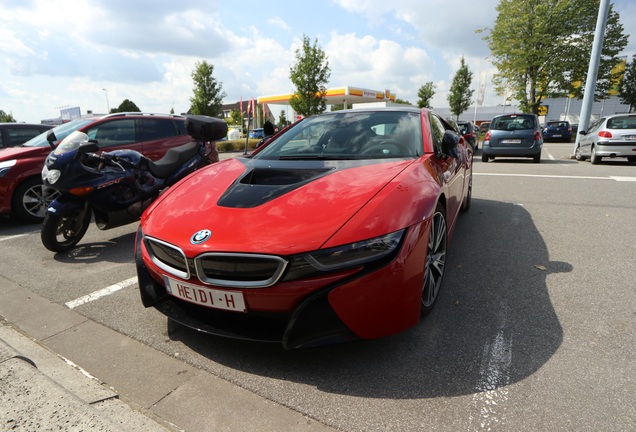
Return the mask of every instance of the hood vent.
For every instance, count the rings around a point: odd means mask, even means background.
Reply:
[[[269,167],[258,167],[248,172],[226,190],[217,203],[218,206],[236,208],[252,208],[266,203],[330,173],[334,172],[334,168],[288,168],[284,169]]]
[[[310,169],[291,169],[269,168],[255,168],[242,177],[239,183],[244,184],[253,185],[282,186],[291,185],[304,182],[320,176],[333,169],[330,168]]]

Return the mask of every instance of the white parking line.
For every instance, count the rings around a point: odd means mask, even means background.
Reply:
[[[547,155],[549,159],[555,161],[553,160],[557,160],[546,150],[548,149],[543,148],[543,150]]]
[[[69,310],[89,302],[93,301],[110,294],[137,283],[137,277],[133,277],[123,281],[79,298],[65,303]]]
[[[607,180],[624,181],[636,181],[636,177],[624,177],[614,176],[604,177],[582,176],[574,176],[552,175],[542,175],[520,174],[489,173],[480,173],[474,172],[473,175],[492,176],[524,177],[547,178],[579,179]]]
[[[25,236],[32,234],[39,233],[42,231],[34,231],[32,232],[25,233],[23,234],[15,235],[7,237],[0,239],[0,242],[3,241],[9,240]]]

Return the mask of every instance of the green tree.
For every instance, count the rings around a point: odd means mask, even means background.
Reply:
[[[141,112],[141,111],[134,102],[130,101],[129,99],[125,99],[117,108],[111,108],[110,113],[132,112]]]
[[[16,122],[16,120],[13,116],[12,113],[6,113],[2,110],[0,110],[0,122],[3,123],[11,123]]]
[[[498,14],[494,26],[485,38],[491,51],[491,62],[499,69],[493,78],[494,89],[501,93],[507,88],[512,91],[512,97],[517,100],[522,111],[536,114],[543,98],[550,97],[560,97],[572,94],[581,99],[587,73],[598,14],[600,0],[501,0],[496,8]],[[596,100],[606,98],[612,83],[612,68],[620,61],[618,55],[628,43],[619,20],[619,14],[610,5],[595,95]]]
[[[418,96],[419,100],[418,100],[417,104],[419,108],[425,108],[432,109],[431,101],[435,94],[435,90],[436,86],[433,82],[427,82],[426,84],[422,85],[418,91]]]
[[[285,127],[289,125],[291,123],[286,119],[286,115],[284,110],[281,110],[281,112],[279,116],[279,120],[278,125],[281,127]]]
[[[629,105],[629,112],[631,113],[633,108],[636,107],[636,56],[633,56],[631,61],[627,66],[626,64],[625,73],[621,84],[619,96],[621,103]]]
[[[397,98],[396,98],[394,102],[394,103],[401,104],[411,105],[412,104],[408,101]]]
[[[174,114],[174,109],[173,106],[170,110],[170,114]]]
[[[447,98],[449,103],[451,113],[457,118],[469,108],[474,90],[470,90],[473,74],[466,64],[462,54],[460,67],[455,74],[452,81],[449,94]]]
[[[307,36],[303,35],[303,42],[302,47],[296,50],[296,62],[290,69],[290,78],[296,89],[289,102],[293,109],[299,114],[305,116],[323,113],[326,109],[326,103],[324,97],[326,95],[327,85],[331,73],[325,52],[318,46],[317,38],[312,47],[310,44],[310,40]]]
[[[241,114],[239,109],[235,107],[231,112],[227,122],[230,124],[236,125],[240,125],[241,123]]]
[[[335,105],[331,105],[330,110],[332,112],[337,111],[344,110],[344,104],[333,104]]]
[[[222,90],[222,83],[213,78],[214,65],[208,63],[207,61],[195,62],[195,69],[191,75],[194,82],[194,86],[193,90],[194,96],[189,99],[191,103],[191,112],[195,115],[203,115],[215,117],[219,114],[223,99],[228,95]]]

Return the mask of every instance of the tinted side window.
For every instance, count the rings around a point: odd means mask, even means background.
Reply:
[[[8,141],[7,146],[16,146],[24,143],[37,136],[41,133],[39,129],[35,128],[7,128],[8,137]]]
[[[88,130],[87,134],[90,139],[97,139],[100,148],[131,144],[137,142],[136,136],[135,119],[126,119],[124,120],[115,120],[103,123],[100,124]]]
[[[150,119],[142,119],[141,122],[144,132],[144,141],[149,141],[169,138],[173,137],[177,135],[177,131],[172,120]]]
[[[177,127],[178,132],[177,135],[187,135],[186,124],[184,120],[176,120],[175,123]]]

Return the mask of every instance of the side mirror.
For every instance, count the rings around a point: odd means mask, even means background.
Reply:
[[[586,131],[582,130],[577,132],[579,133],[578,134],[582,135],[586,135],[587,133]]]
[[[93,153],[99,150],[99,148],[97,140],[92,139],[87,141],[82,141],[77,151],[79,155],[79,153]]]
[[[54,142],[58,141],[54,132],[52,131],[54,130],[49,129],[46,136],[46,140],[47,140],[52,150],[55,150]]]
[[[450,130],[446,130],[443,137],[442,142],[442,154],[456,158],[459,156],[457,149],[460,140],[460,136]]]

